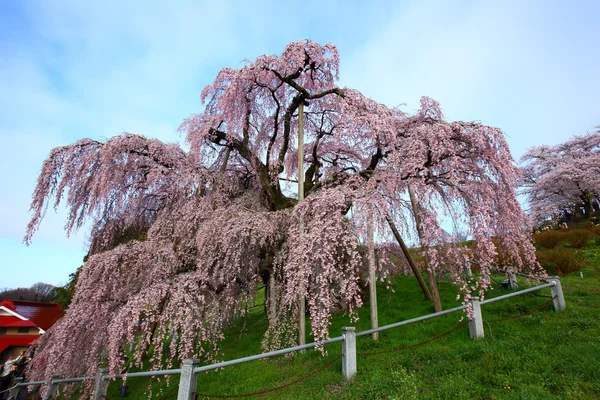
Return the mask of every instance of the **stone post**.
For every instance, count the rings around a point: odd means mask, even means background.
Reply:
[[[470,260],[467,260],[465,266],[465,273],[467,277],[472,277],[471,263]]]
[[[472,309],[472,314],[469,320],[469,334],[472,339],[477,339],[484,338],[483,321],[481,311],[481,306],[479,301],[479,297],[473,297],[470,301],[470,306]]]
[[[509,288],[512,290],[517,290],[518,288],[517,278],[515,273],[511,270],[509,273],[508,284],[509,282]]]
[[[192,371],[200,364],[200,360],[196,359],[184,359],[183,363],[178,392],[177,400],[194,400],[196,396],[192,393],[196,392],[197,379],[197,375]]]
[[[342,334],[344,339],[342,343],[342,369],[343,375],[346,380],[351,379],[355,375],[357,371],[356,350],[356,340],[355,327],[342,327]]]
[[[555,286],[551,287],[551,294],[552,294],[555,311],[565,310],[566,304],[560,280],[558,276],[552,276],[549,280],[550,282],[554,282]]]
[[[51,380],[51,384],[43,398],[43,400],[48,400],[52,399],[56,396],[58,389],[58,384],[53,382],[55,379],[59,379],[59,377],[57,376],[52,376]]]
[[[94,387],[94,395],[93,400],[104,400],[107,393],[109,381],[102,378],[108,374],[108,368],[98,368],[95,378]]]
[[[10,389],[8,397],[8,400],[16,400],[20,391],[21,387],[22,386],[15,386],[23,382],[23,378],[21,377],[17,377],[13,379],[14,386]]]

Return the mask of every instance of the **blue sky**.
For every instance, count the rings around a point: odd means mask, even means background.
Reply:
[[[175,131],[184,118],[200,109],[199,93],[222,66],[240,66],[244,59],[253,59],[260,54],[279,53],[289,41],[306,39],[337,44],[341,57],[341,84],[361,90],[365,94],[392,107],[404,102],[406,111],[416,110],[420,96],[427,95],[440,101],[448,120],[475,120],[504,129],[516,159],[532,144],[555,144],[600,125],[600,29],[596,20],[600,12],[600,1],[391,1],[372,6],[363,1],[325,2],[145,1],[105,0],[101,2],[0,0],[0,283],[0,287],[28,286],[39,281],[62,285],[80,264],[86,251],[86,232],[78,232],[67,239],[63,231],[64,211],[48,213],[30,248],[22,244],[31,196],[41,164],[51,149],[87,137],[103,139],[128,131],[172,142],[181,140]]]

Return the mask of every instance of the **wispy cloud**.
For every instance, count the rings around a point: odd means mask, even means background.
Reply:
[[[600,34],[595,18],[600,9],[597,2],[560,3],[555,1],[449,2],[428,2],[412,1],[405,7],[398,7],[387,23],[379,25],[369,35],[369,40],[357,49],[351,58],[344,60],[343,78],[348,84],[389,105],[407,103],[407,110],[415,110],[420,96],[427,95],[439,100],[449,120],[477,120],[502,128],[508,135],[513,153],[519,156],[526,148],[538,143],[556,143],[574,134],[582,133],[598,124],[600,77],[596,72],[600,57],[595,40]]]

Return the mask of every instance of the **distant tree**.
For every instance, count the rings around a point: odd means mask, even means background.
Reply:
[[[52,291],[54,286],[47,283],[39,282],[28,288],[4,289],[0,294],[0,300],[6,299],[27,301],[48,302],[52,302]]]
[[[44,299],[48,298],[52,290],[56,286],[47,283],[41,282],[39,282],[31,286],[31,290],[32,290],[40,297],[38,298]]]
[[[0,300],[9,299],[14,300],[35,301],[36,293],[29,288],[15,288],[11,289],[7,288],[0,292]]]
[[[41,340],[35,356],[46,359],[33,376],[93,374],[102,354],[107,352],[112,373],[122,369],[121,346],[135,343],[132,364],[141,366],[148,346],[153,343],[152,364],[163,367],[165,337],[175,337],[168,349],[168,367],[177,359],[212,354],[226,327],[255,293],[258,276],[264,276],[273,299],[264,346],[275,347],[295,342],[300,297],[306,298],[315,340],[327,338],[331,315],[340,300],[352,315],[361,303],[359,273],[362,262],[357,237],[365,235],[368,215],[384,236],[390,226],[396,239],[415,230],[413,209],[407,199],[408,184],[417,198],[421,247],[426,251],[431,272],[445,267],[458,283],[465,300],[488,287],[489,281],[462,282],[460,273],[467,255],[487,265],[495,260],[497,244],[505,247],[519,269],[537,271],[535,255],[513,187],[519,175],[501,130],[476,123],[444,121],[438,102],[423,97],[420,110],[411,116],[368,99],[356,90],[337,87],[339,60],[336,46],[303,41],[289,44],[280,56],[264,55],[238,69],[224,68],[202,92],[203,111],[185,120],[180,129],[185,134],[190,150],[127,133],[103,142],[87,139],[53,150],[44,163],[32,200],[32,217],[25,239],[29,243],[53,195],[55,208],[63,199],[68,206],[67,233],[92,220],[91,254],[78,276],[74,298],[66,315]],[[465,225],[475,242],[475,252],[453,244],[441,227],[447,218]],[[298,171],[297,128],[300,108],[305,107],[304,171]],[[306,199],[299,203],[282,183],[295,179],[303,173]],[[115,246],[126,232],[145,232],[137,237]]]
[[[530,213],[537,225],[568,214],[582,216],[589,219],[599,210],[600,180],[600,125],[595,132],[580,136],[576,136],[564,143],[554,146],[536,146],[529,149],[520,160],[523,172],[522,191],[527,197]]]

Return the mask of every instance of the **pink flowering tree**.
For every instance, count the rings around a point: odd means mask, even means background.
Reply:
[[[600,209],[600,127],[594,132],[581,136],[577,136],[564,143],[553,146],[538,146],[530,148],[521,159],[523,173],[522,190],[527,197],[531,215],[537,225],[561,217],[565,217],[570,214],[574,216],[582,216],[589,219]]]
[[[191,150],[126,133],[103,143],[87,139],[52,151],[42,167],[31,205],[33,215],[24,241],[30,242],[47,206],[65,202],[69,210],[66,228],[68,233],[90,221],[92,228],[90,255],[79,276],[75,294],[66,316],[43,337],[37,349],[34,377],[92,375],[101,359],[107,358],[111,373],[143,362],[152,345],[151,362],[158,368],[188,357],[214,356],[225,329],[251,299],[261,278],[269,287],[269,326],[264,343],[267,349],[295,342],[299,297],[306,297],[314,339],[326,339],[332,312],[341,308],[353,315],[361,303],[360,270],[364,262],[356,239],[366,234],[367,220],[372,220],[383,239],[393,227],[396,239],[416,233],[413,210],[407,196],[409,185],[418,201],[419,239],[432,272],[443,270],[453,275],[465,299],[490,285],[483,278],[467,282],[460,278],[465,259],[470,256],[483,264],[494,263],[499,245],[509,254],[517,269],[537,271],[537,265],[513,186],[519,176],[501,131],[478,123],[446,122],[436,101],[423,97],[420,111],[413,117],[370,100],[354,89],[337,87],[339,60],[336,46],[304,41],[289,44],[280,56],[262,56],[239,69],[223,68],[202,92],[203,111],[186,119],[180,127]],[[444,227],[453,223],[462,226],[476,242],[475,252],[456,244]],[[304,171],[298,171],[298,105],[304,104]],[[299,203],[288,184],[304,173],[305,200]],[[134,349],[126,365],[121,353],[131,345]]]

